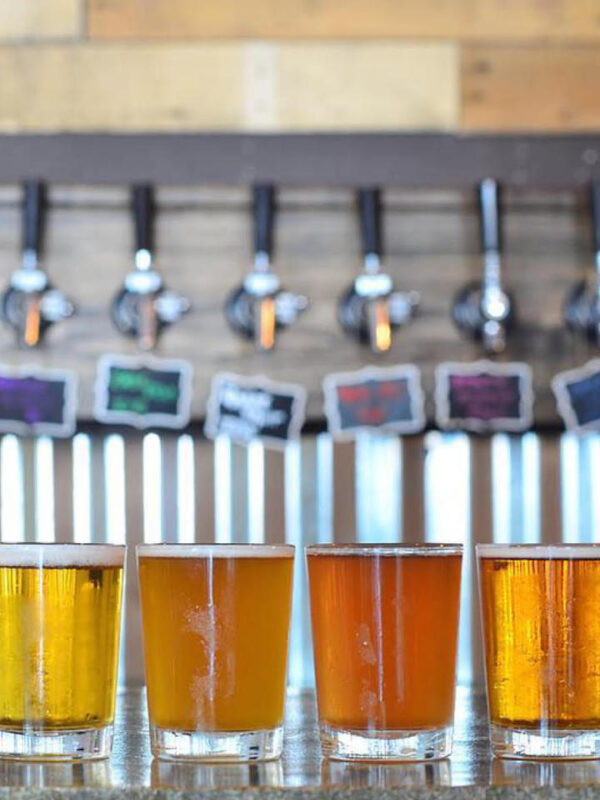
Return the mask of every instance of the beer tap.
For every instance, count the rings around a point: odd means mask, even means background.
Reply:
[[[134,219],[135,239],[134,269],[126,276],[123,287],[114,298],[111,308],[111,317],[116,327],[122,334],[135,338],[140,349],[146,351],[154,349],[160,335],[166,327],[178,321],[190,308],[190,300],[165,287],[161,274],[154,268],[154,229],[155,205],[153,187],[147,184],[137,184],[132,187],[132,210]]]
[[[515,299],[503,288],[501,259],[502,245],[500,191],[497,181],[491,178],[486,178],[479,184],[479,204],[482,248],[483,256],[483,280],[471,282],[461,289],[456,297],[452,313],[456,325],[466,335],[482,343],[486,353],[491,355],[503,352],[506,346],[507,336],[515,320]]]
[[[9,286],[2,296],[2,317],[15,331],[19,346],[28,349],[37,347],[52,324],[66,319],[74,314],[75,310],[73,303],[59,290],[53,286],[44,270],[40,267],[47,205],[45,184],[40,181],[26,181],[23,187],[23,241],[21,266],[12,274]]]
[[[406,324],[414,315],[419,303],[419,294],[414,291],[404,292],[394,291],[392,277],[382,270],[382,215],[380,190],[376,188],[363,188],[358,191],[358,199],[363,255],[363,270],[341,297],[338,304],[338,318],[343,329],[371,348],[375,354],[389,351],[392,341],[392,330]]]
[[[590,192],[593,238],[593,244],[595,255],[594,279],[590,282],[584,279],[574,284],[566,299],[565,310],[565,319],[568,326],[571,330],[585,337],[596,346],[600,346],[600,181],[596,180],[591,183]]]
[[[257,349],[261,351],[271,351],[275,345],[276,331],[289,327],[308,306],[308,301],[306,297],[283,290],[278,277],[272,269],[273,238],[276,207],[275,202],[275,188],[271,185],[255,185],[253,189],[254,245],[254,259],[253,268],[247,275],[242,284],[230,293],[225,304],[225,315],[230,326],[236,333],[255,342]]]

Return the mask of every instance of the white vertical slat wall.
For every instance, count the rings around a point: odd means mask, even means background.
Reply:
[[[353,443],[336,443],[326,434],[308,437],[278,453],[256,442],[244,448],[220,437],[214,444],[189,435],[135,435],[78,433],[72,440],[24,439],[9,434],[0,438],[0,537],[2,541],[61,541],[126,543],[132,546],[129,554],[121,679],[137,683],[143,680],[138,600],[133,547],[140,542],[290,542],[297,546],[290,662],[290,684],[297,688],[313,683],[307,591],[303,547],[314,542],[345,541],[463,542],[466,548],[459,655],[459,682],[478,682],[482,679],[473,545],[477,542],[600,542],[600,434],[551,436],[542,435],[470,437],[463,433],[433,433],[407,438],[363,434]]]

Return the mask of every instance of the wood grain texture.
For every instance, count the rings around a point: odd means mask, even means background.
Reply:
[[[193,44],[139,44],[16,46],[0,48],[0,131],[183,131],[206,130],[251,131],[454,129],[459,114],[458,51],[453,44],[369,43],[260,43],[216,42]]]
[[[462,129],[469,131],[568,131],[596,130],[600,125],[600,106],[597,99],[600,88],[600,50],[594,47],[525,47],[468,46],[463,49],[461,76],[462,106]]]
[[[14,2],[10,0],[0,4],[0,41],[63,39],[73,39],[83,34],[85,0],[18,0]]]
[[[449,318],[452,298],[462,284],[480,274],[478,228],[473,193],[388,191],[385,196],[386,265],[399,287],[418,289],[423,300],[418,318],[395,338],[391,353],[378,359],[341,332],[335,317],[338,297],[360,268],[358,228],[353,193],[345,190],[284,190],[280,194],[276,239],[276,266],[284,286],[309,296],[312,305],[292,329],[282,332],[273,354],[260,354],[229,330],[222,311],[227,292],[241,282],[251,262],[251,228],[247,190],[181,187],[158,190],[157,262],[170,286],[192,298],[193,308],[184,320],[165,332],[156,354],[190,359],[195,371],[193,416],[203,417],[211,376],[220,369],[301,383],[309,392],[308,413],[311,419],[322,417],[321,380],[329,372],[357,369],[369,363],[384,365],[412,362],[422,367],[425,388],[431,392],[433,369],[440,360],[470,360],[482,355],[478,346],[461,338]],[[532,363],[537,394],[536,418],[539,423],[557,423],[554,398],[548,386],[555,372],[586,362],[596,351],[566,332],[562,323],[562,303],[570,284],[592,269],[588,214],[582,194],[509,192],[506,199],[506,279],[517,296],[520,322],[505,357]],[[71,293],[78,306],[78,316],[51,329],[45,347],[35,354],[38,364],[75,368],[81,377],[80,408],[82,418],[90,418],[96,359],[104,352],[135,353],[135,344],[117,335],[108,316],[109,304],[131,266],[132,233],[125,188],[54,187],[51,192],[45,265],[55,283]],[[0,196],[0,283],[6,282],[19,260],[19,190],[10,186]],[[11,330],[0,329],[0,362],[23,363],[32,358],[15,350]]]
[[[343,37],[347,38],[412,37],[476,39],[597,39],[600,34],[600,6],[596,0],[553,0],[546,2],[535,0],[429,0],[374,0],[367,4],[358,0],[282,0],[276,3],[265,0],[169,0],[168,4],[150,0],[88,0],[89,34],[99,38],[206,38],[210,37],[305,38]]]

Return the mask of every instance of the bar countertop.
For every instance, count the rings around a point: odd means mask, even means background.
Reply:
[[[327,761],[321,759],[316,731],[314,697],[311,693],[291,694],[288,698],[284,755],[280,761],[245,765],[200,765],[152,760],[149,750],[147,722],[143,690],[129,689],[120,692],[113,754],[110,760],[72,764],[49,764],[0,761],[0,798],[18,798],[25,800],[83,797],[92,800],[131,798],[138,800],[184,800],[188,798],[223,797],[232,800],[262,797],[266,800],[331,798],[335,800],[370,798],[494,798],[600,798],[600,761],[547,762],[505,761],[491,758],[488,746],[485,702],[481,693],[458,689],[454,752],[450,759],[424,763],[375,765]]]

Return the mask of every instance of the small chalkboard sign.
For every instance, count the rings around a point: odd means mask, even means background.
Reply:
[[[533,403],[534,399],[531,368],[526,364],[518,362],[499,364],[484,360],[471,363],[442,363],[436,369],[436,419],[439,427],[446,429],[462,429],[477,432],[505,431],[510,432],[527,430],[533,422]]]
[[[126,424],[141,429],[152,427],[183,428],[189,422],[191,407],[192,367],[187,361],[152,358],[140,358],[117,355],[105,355],[100,358],[97,368],[94,414],[98,421],[109,424]]]
[[[6,366],[0,366],[0,431],[15,433],[22,435],[46,435],[54,437],[69,437],[74,433],[76,425],[77,397],[77,376],[69,371],[33,367],[13,368]]]
[[[552,381],[552,387],[556,397],[558,410],[562,417],[568,429],[577,431],[600,430],[600,359],[596,359],[579,368],[557,374]]]
[[[324,409],[330,433],[338,438],[350,438],[360,431],[367,430],[402,434],[417,433],[425,427],[424,396],[421,386],[420,370],[415,365],[400,365],[389,368],[370,367],[354,372],[329,374],[323,381]]]
[[[302,386],[272,381],[262,376],[243,376],[231,373],[219,373],[213,377],[204,432],[211,439],[224,434],[240,444],[257,439],[270,446],[281,447],[288,441],[299,437],[305,414],[306,392]]]

